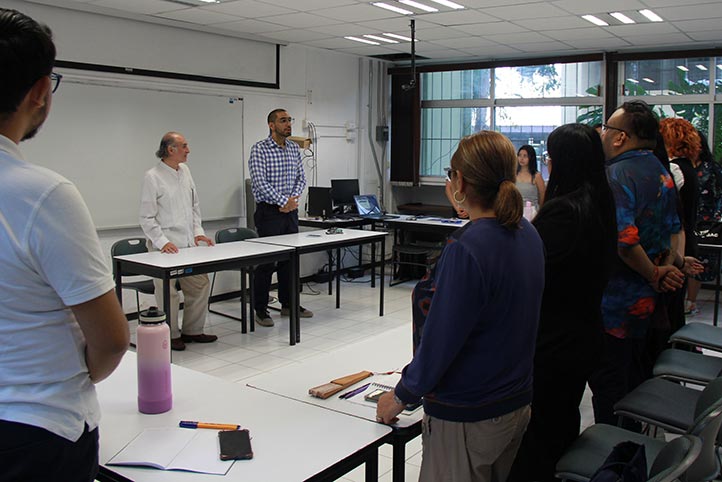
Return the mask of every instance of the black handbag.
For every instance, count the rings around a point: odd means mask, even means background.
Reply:
[[[589,482],[644,482],[648,479],[646,457],[644,446],[627,440],[616,445],[601,467],[595,473],[591,478]]]

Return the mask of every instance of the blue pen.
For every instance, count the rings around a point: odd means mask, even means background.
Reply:
[[[339,396],[340,399],[348,399],[363,392],[364,391],[370,386],[370,382],[360,387],[349,392],[347,392]]]

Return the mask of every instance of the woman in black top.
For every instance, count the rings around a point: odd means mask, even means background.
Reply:
[[[607,283],[608,271],[616,255],[616,226],[614,201],[607,180],[600,137],[591,127],[580,124],[567,124],[554,130],[547,139],[551,172],[547,190],[547,199],[533,222],[544,243],[546,254],[545,278],[546,282],[542,303],[534,364],[532,416],[508,481],[553,481],[556,462],[578,435],[580,426],[579,406],[589,377],[602,350],[603,332],[600,306],[603,292]]]

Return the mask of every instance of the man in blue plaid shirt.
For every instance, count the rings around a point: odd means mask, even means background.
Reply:
[[[275,109],[268,114],[267,120],[270,132],[268,137],[258,142],[252,147],[249,162],[249,168],[253,194],[256,204],[254,219],[259,237],[293,233],[298,233],[298,200],[307,183],[301,157],[300,146],[287,139],[291,135],[293,119],[285,109]],[[255,322],[261,326],[272,327],[274,323],[268,312],[269,291],[273,272],[276,268],[276,263],[259,266],[255,273],[254,293],[255,305]],[[290,284],[288,263],[278,263],[278,297],[282,306],[281,315],[286,317],[290,315],[289,296]],[[312,312],[301,307],[300,316],[306,318],[313,316]]]

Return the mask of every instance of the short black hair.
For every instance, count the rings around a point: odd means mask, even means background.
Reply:
[[[56,49],[52,39],[52,32],[48,27],[39,23],[22,13],[15,10],[0,8],[0,117],[5,117],[15,112],[26,95],[40,78],[50,75],[54,65],[56,54]]]
[[[275,122],[278,113],[282,112],[286,112],[286,110],[281,108],[278,108],[273,110],[268,114],[267,119],[267,123]]]
[[[659,130],[659,122],[657,117],[647,103],[641,100],[631,100],[623,103],[620,107],[624,112],[623,123],[626,131],[641,140],[651,148],[654,148],[656,144],[657,134]]]

